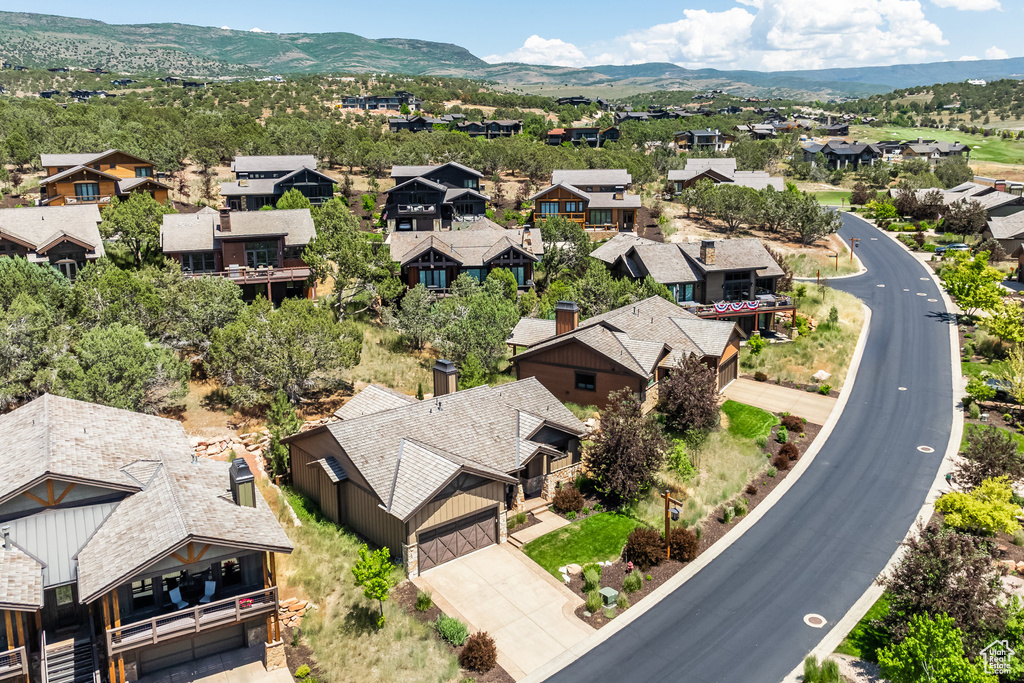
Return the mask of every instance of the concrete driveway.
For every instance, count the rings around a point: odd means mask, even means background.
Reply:
[[[505,543],[488,547],[424,572],[413,581],[420,589],[430,591],[436,604],[447,614],[460,618],[474,631],[486,631],[494,638],[499,652],[497,661],[517,680],[532,672],[596,632],[574,616],[573,611],[582,601],[525,555]]]
[[[786,412],[801,417],[814,424],[822,425],[826,422],[837,399],[805,391],[777,385],[767,382],[758,382],[754,380],[739,378],[728,385],[723,394],[729,399],[776,413]]]

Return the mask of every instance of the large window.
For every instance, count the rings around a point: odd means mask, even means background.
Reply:
[[[155,603],[153,579],[143,579],[143,580],[132,582],[131,586],[132,596],[132,610],[136,611],[153,606]]]
[[[276,268],[277,264],[277,241],[260,241],[258,242],[245,242],[246,262],[247,266],[251,268],[271,266]]]
[[[138,178],[149,177],[153,177],[153,171],[152,167],[141,166],[143,167],[135,167],[135,176]]]
[[[540,215],[554,215],[559,213],[559,204],[556,200],[556,202],[540,202]]]
[[[189,272],[212,272],[215,268],[214,252],[198,252],[200,253],[182,254],[182,270]]]
[[[589,213],[589,223],[593,225],[608,225],[612,223],[612,209],[591,209]]]
[[[442,269],[436,270],[419,270],[419,282],[428,288],[446,288],[446,271]]]
[[[289,247],[284,247],[284,259],[301,259],[301,257],[305,247],[303,246],[293,246]]]
[[[694,284],[691,283],[687,284],[677,284],[672,286],[675,296],[677,302],[690,302],[694,300]]]
[[[518,286],[522,287],[526,285],[526,267],[511,267],[509,269],[515,277],[517,282]]]
[[[565,203],[565,213],[581,213],[583,210],[583,206],[581,201],[569,201]]]
[[[467,268],[461,270],[460,274],[464,274],[469,276],[473,278],[479,282],[482,282],[486,277],[486,269],[482,268]]]
[[[88,183],[79,183],[75,184],[75,197],[82,201],[95,201],[99,199],[100,193],[98,183],[90,182]]]
[[[476,189],[478,188],[478,180],[475,178],[463,179],[463,188]]]
[[[769,293],[774,291],[774,278],[757,278],[755,282],[756,291],[759,293]]]
[[[596,375],[593,373],[575,372],[575,387],[577,390],[588,391],[596,391]]]
[[[222,586],[228,586],[242,583],[242,575],[240,566],[237,559],[233,558],[221,562],[221,582]]]

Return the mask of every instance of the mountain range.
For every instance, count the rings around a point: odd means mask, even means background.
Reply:
[[[298,73],[382,72],[461,77],[493,81],[530,92],[573,88],[606,94],[663,89],[688,90],[719,88],[736,95],[808,98],[866,95],[901,88],[976,78],[995,79],[1024,75],[1024,58],[849,68],[768,72],[738,70],[688,69],[670,63],[649,63],[620,66],[608,65],[579,68],[517,64],[490,64],[455,44],[408,39],[369,39],[348,32],[282,34],[263,31],[244,31],[173,23],[129,25],[114,25],[92,20],[30,13],[0,12],[0,59],[32,67],[99,67],[123,74],[173,74],[206,78]]]

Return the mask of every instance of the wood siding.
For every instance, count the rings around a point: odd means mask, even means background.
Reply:
[[[343,492],[342,496],[345,507],[346,525],[350,528],[376,545],[389,547],[392,557],[402,557],[402,544],[406,542],[406,524],[381,508],[379,498],[355,485],[350,480],[343,483]]]
[[[503,482],[490,481],[470,490],[461,492],[453,496],[434,499],[413,515],[408,524],[410,545],[416,541],[415,537],[418,532],[483,510],[497,504],[499,516],[504,507],[504,486]]]
[[[624,388],[639,392],[646,388],[646,380],[626,371],[603,356],[576,342],[571,342],[561,346],[548,349],[528,358],[516,362],[518,380],[534,377],[557,398],[562,401],[569,401],[582,405],[595,405],[602,409],[608,406],[608,394]],[[575,371],[594,373],[596,391],[576,390]]]

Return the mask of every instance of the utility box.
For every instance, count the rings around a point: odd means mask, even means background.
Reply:
[[[610,587],[604,587],[599,590],[599,593],[602,597],[605,606],[615,606],[617,603],[617,599],[619,594],[618,591]]]

